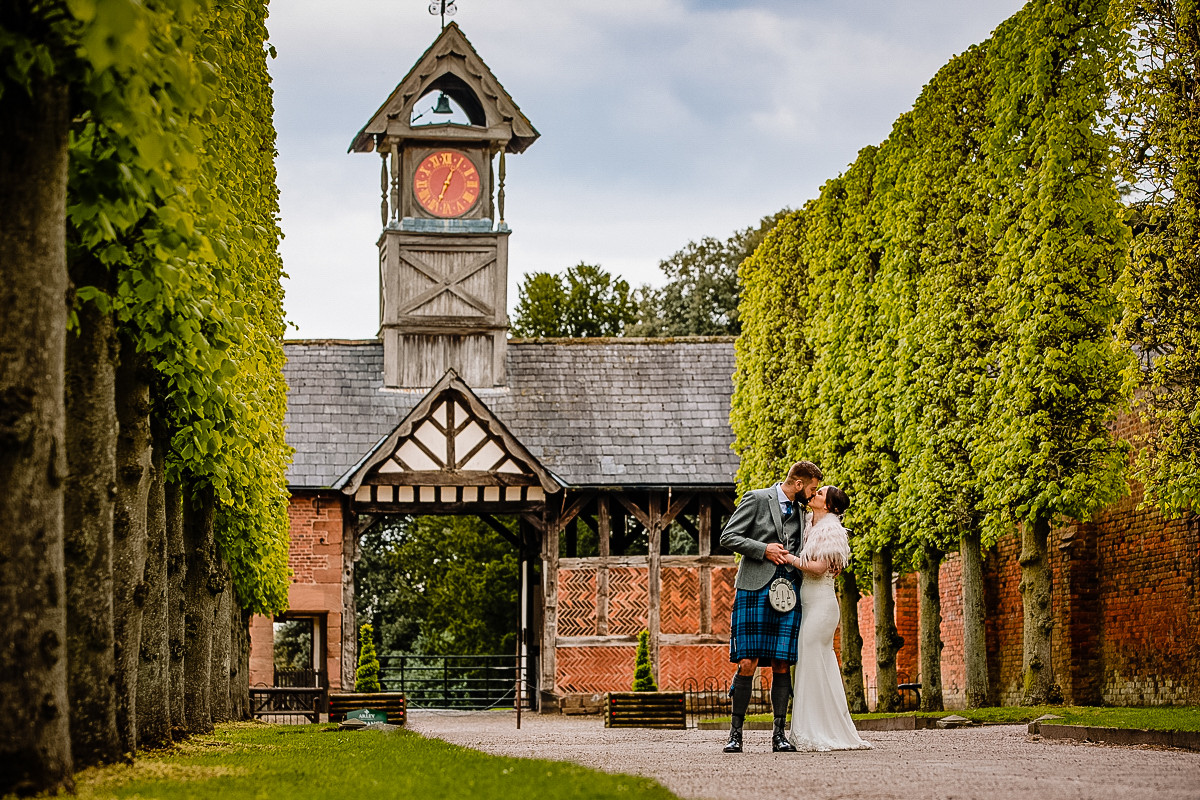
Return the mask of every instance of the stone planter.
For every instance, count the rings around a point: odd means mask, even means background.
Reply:
[[[625,692],[605,694],[605,726],[613,728],[650,728],[683,729],[687,727],[686,701],[684,692]]]

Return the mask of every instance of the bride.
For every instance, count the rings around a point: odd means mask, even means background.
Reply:
[[[810,502],[812,512],[800,557],[789,556],[790,564],[806,573],[799,589],[802,612],[794,686],[794,696],[790,740],[797,749],[803,751],[821,751],[872,748],[870,744],[859,736],[850,715],[838,663],[833,650],[833,637],[839,622],[839,605],[836,597],[833,575],[846,567],[850,554],[847,531],[841,524],[841,516],[849,505],[849,498],[838,487],[826,486],[819,490]]]

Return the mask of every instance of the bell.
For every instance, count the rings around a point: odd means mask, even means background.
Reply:
[[[448,115],[454,113],[449,104],[449,98],[445,93],[441,93],[433,110],[433,114],[444,115]]]

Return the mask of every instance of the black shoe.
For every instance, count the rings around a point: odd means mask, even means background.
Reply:
[[[782,720],[776,719],[774,722],[772,738],[772,752],[797,752],[795,746],[791,744],[787,737]]]
[[[731,727],[728,741],[723,751],[725,753],[743,753],[743,730],[741,725],[731,723]]]

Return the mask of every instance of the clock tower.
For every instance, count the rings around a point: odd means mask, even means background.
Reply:
[[[504,386],[507,329],[508,228],[504,221],[505,155],[521,153],[540,136],[455,24],[451,22],[352,141],[350,151],[381,154],[382,233],[379,239],[380,333],[384,346],[384,384],[393,388],[429,389],[450,369],[454,369],[471,388]]]

